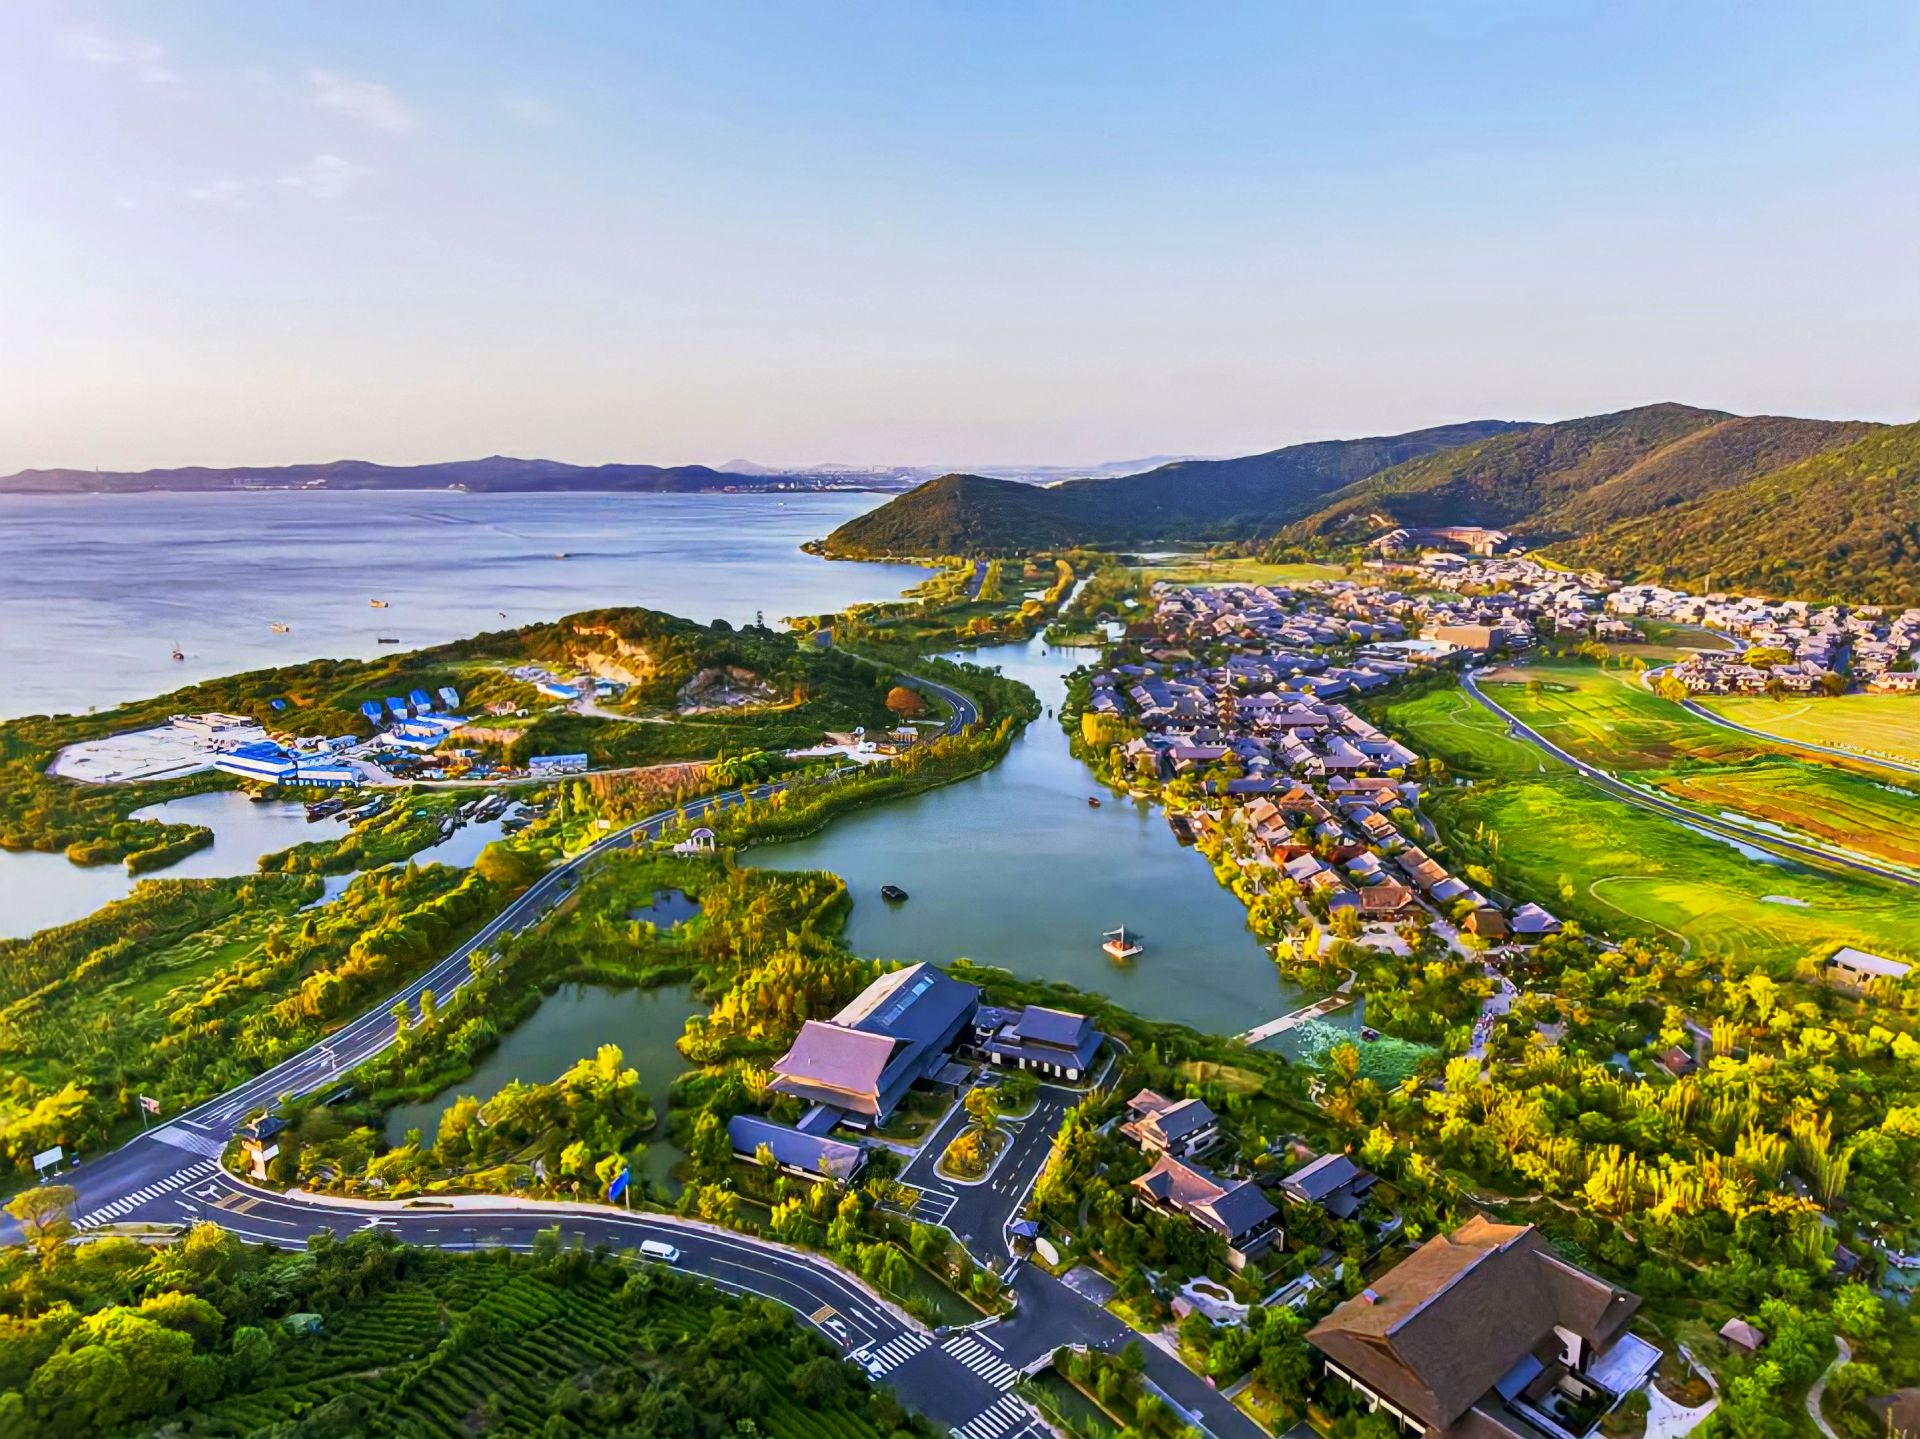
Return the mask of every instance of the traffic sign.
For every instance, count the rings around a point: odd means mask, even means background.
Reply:
[[[138,1096],[141,1107],[149,1114],[157,1116],[160,1112],[161,1106],[157,1099],[144,1095]]]
[[[631,1176],[631,1168],[624,1168],[614,1179],[609,1186],[608,1193],[609,1200],[616,1200],[625,1192],[629,1185]]]

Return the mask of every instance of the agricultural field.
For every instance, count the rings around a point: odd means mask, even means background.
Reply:
[[[213,1304],[177,1291],[164,1297],[193,1316],[189,1338],[150,1321],[147,1309],[104,1310],[122,1321],[84,1334],[96,1364],[76,1383],[74,1360],[22,1346],[28,1374],[2,1427],[21,1436],[147,1432],[200,1436],[304,1435],[409,1436],[644,1434],[690,1438],[723,1432],[791,1439],[887,1439],[932,1433],[780,1308],[766,1301],[737,1299],[669,1271],[562,1247],[556,1234],[541,1236],[533,1254],[450,1255],[360,1237],[305,1253],[270,1255],[198,1232],[187,1244],[152,1261],[137,1245],[116,1246],[62,1266],[62,1278],[107,1292],[86,1301],[95,1310],[120,1298],[112,1283],[171,1284],[214,1295]],[[94,1377],[122,1363],[146,1365],[137,1385]],[[226,1268],[200,1281],[191,1266],[216,1260]]]
[[[1715,726],[1648,692],[1630,674],[1576,664],[1539,664],[1504,671],[1514,679],[1485,686],[1490,696],[1556,745],[1605,770],[1649,785],[1712,816],[1724,811],[1897,864],[1920,867],[1920,777],[1909,787],[1890,775],[1812,752],[1776,745]]]
[[[1765,697],[1729,696],[1703,698],[1700,703],[1729,721],[1790,740],[1833,746],[1920,764],[1920,696],[1853,694],[1833,698],[1773,700]]]
[[[1422,754],[1439,759],[1450,774],[1497,783],[1432,790],[1425,807],[1444,833],[1451,864],[1486,863],[1504,891],[1543,903],[1557,914],[1606,933],[1656,938],[1733,966],[1784,968],[1846,942],[1885,954],[1909,954],[1920,931],[1920,897],[1871,880],[1746,857],[1733,845],[1608,797],[1505,733],[1505,725],[1456,689],[1438,689],[1387,706],[1384,719]],[[1638,743],[1672,754],[1672,743],[1627,731],[1596,730],[1617,762]],[[1578,725],[1553,737],[1578,753]],[[1639,711],[1630,701],[1614,712],[1632,717]],[[1500,694],[1505,703],[1518,687],[1508,686]]]

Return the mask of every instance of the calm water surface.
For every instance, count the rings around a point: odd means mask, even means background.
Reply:
[[[945,962],[959,956],[1102,993],[1141,1015],[1234,1034],[1297,1006],[1301,999],[1246,927],[1244,906],[1214,880],[1206,859],[1177,843],[1160,812],[1104,794],[1099,810],[1085,802],[1097,789],[1054,717],[1044,716],[1029,727],[1000,764],[984,774],[919,796],[842,815],[815,836],[753,851],[746,861],[785,869],[823,869],[845,876],[855,900],[847,934],[861,955]],[[963,656],[1024,681],[1056,712],[1065,695],[1064,675],[1090,658],[1092,651],[1051,649],[1038,638],[1028,644],[988,647]],[[1140,932],[1146,951],[1128,965],[1117,966],[1099,949],[1103,932],[1122,924]],[[890,906],[878,896],[886,882],[908,890],[909,902]]]
[[[214,843],[167,868],[139,878],[209,878],[253,874],[260,857],[306,841],[336,838],[346,832],[347,824],[337,816],[309,823],[302,804],[287,802],[253,802],[235,790],[186,797],[134,811],[137,818],[204,825],[213,830]],[[58,924],[69,923],[131,893],[138,881],[120,865],[77,866],[60,854],[0,851],[0,938],[19,938]]]
[[[642,605],[697,619],[742,622],[838,609],[858,600],[891,597],[926,573],[913,567],[816,561],[796,548],[884,500],[879,495],[469,495],[458,493],[317,493],[44,497],[0,495],[0,716],[81,711],[156,695],[189,682],[318,657],[367,657],[389,650],[375,642],[387,635],[413,648],[601,606]]]
[[[420,1129],[424,1143],[433,1143],[442,1111],[459,1096],[471,1095],[485,1102],[511,1082],[549,1082],[604,1043],[618,1044],[628,1066],[634,1068],[661,1121],[639,1170],[664,1185],[679,1154],[666,1139],[664,1129],[669,1085],[688,1066],[674,1047],[690,1015],[705,1011],[686,985],[671,985],[648,991],[620,991],[599,986],[573,985],[555,991],[463,1080],[426,1101],[390,1110],[385,1131],[389,1144],[401,1143],[409,1129]]]

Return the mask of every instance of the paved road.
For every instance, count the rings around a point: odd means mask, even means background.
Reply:
[[[178,1190],[188,1173],[221,1152],[236,1126],[254,1112],[271,1106],[281,1095],[300,1095],[330,1088],[348,1070],[382,1052],[395,1039],[396,1027],[391,1011],[400,1003],[416,1006],[424,989],[444,997],[472,980],[474,955],[490,956],[499,939],[534,925],[573,892],[585,875],[608,855],[659,836],[680,814],[668,809],[609,834],[545,874],[476,933],[422,975],[319,1042],[240,1085],[160,1124],[116,1149],[59,1177],[78,1191],[76,1216],[82,1224],[145,1216],[145,1209]],[[688,802],[684,814],[695,819],[788,789],[786,780],[729,791]],[[911,676],[909,683],[945,701],[952,711],[945,730],[955,732],[978,723],[979,709],[967,695],[930,680]],[[0,1244],[17,1241],[17,1225],[0,1218]],[[844,766],[832,772],[834,778],[858,771],[859,766]]]
[[[1721,727],[1786,748],[1817,752],[1909,775],[1920,775],[1920,765],[1876,754],[1790,738],[1734,722],[1690,699],[1681,702],[1682,708],[1697,717]]]
[[[1019,1214],[1047,1158],[1064,1112],[1085,1097],[1083,1092],[1062,1087],[1041,1086],[1032,1112],[1024,1118],[1002,1121],[1010,1139],[992,1169],[979,1182],[969,1183],[948,1178],[938,1173],[938,1160],[969,1121],[963,1107],[956,1105],[899,1177],[922,1193],[912,1212],[916,1220],[945,1225],[980,1262],[1004,1264],[1013,1257],[1005,1227]]]
[[[1507,723],[1511,733],[1575,770],[1580,776],[1615,799],[1758,848],[1895,883],[1904,887],[1920,889],[1920,877],[1861,857],[1700,812],[1628,784],[1566,752],[1487,696],[1470,672],[1462,676],[1462,685],[1473,699]]]

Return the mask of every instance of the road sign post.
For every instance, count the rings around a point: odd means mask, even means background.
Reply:
[[[151,1096],[139,1095],[138,1102],[143,1122],[143,1133],[148,1129],[148,1116],[158,1116],[160,1109],[159,1101]]]

